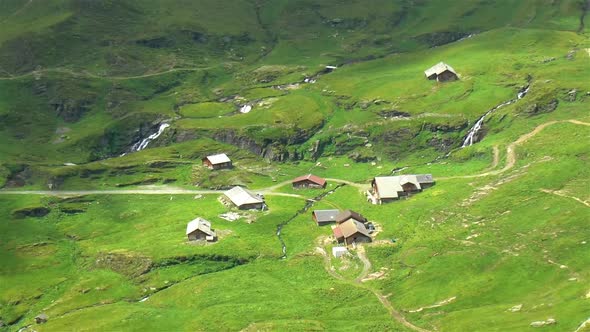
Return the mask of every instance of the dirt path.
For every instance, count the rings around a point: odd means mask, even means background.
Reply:
[[[71,196],[94,195],[180,195],[195,195],[222,194],[226,191],[220,190],[194,190],[178,188],[153,188],[151,189],[141,189],[119,190],[58,190],[54,191],[44,190],[28,190],[24,191],[14,190],[0,190],[0,195],[35,195],[58,196]],[[266,195],[275,196],[280,196],[300,198],[306,198],[301,195],[260,190],[257,190]]]
[[[363,264],[363,268],[361,272],[355,281],[358,283],[362,282],[362,279],[366,278],[372,266],[366,255],[366,252],[364,247],[362,246],[358,246],[357,249],[357,253],[358,257],[361,261]]]
[[[417,326],[406,320],[402,314],[394,308],[388,298],[376,290],[362,283],[362,279],[366,277],[372,265],[366,254],[364,246],[357,246],[357,255],[364,265],[363,270],[359,276],[353,281],[347,280],[342,276],[335,272],[331,263],[331,256],[326,252],[325,247],[321,246],[317,248],[317,252],[323,256],[324,260],[324,267],[327,273],[334,278],[356,287],[358,287],[368,291],[375,295],[382,305],[397,322],[414,331],[423,332],[432,332],[428,330]]]
[[[584,206],[590,207],[590,202],[586,201],[583,200],[577,197],[568,195],[560,191],[544,189],[540,189],[540,191],[562,197],[572,199],[580,203],[586,205]]]
[[[332,178],[326,178],[327,182],[328,181],[347,184],[347,185],[358,188],[362,190],[366,190],[370,188],[370,185],[368,184],[361,183],[357,183],[345,180]]]
[[[491,175],[497,175],[505,172],[511,169],[515,166],[517,160],[516,151],[515,152],[516,147],[524,143],[542,131],[549,126],[560,123],[570,123],[579,125],[590,126],[590,123],[582,122],[577,120],[569,119],[571,120],[552,121],[539,125],[530,132],[521,136],[515,141],[508,145],[506,149],[506,164],[502,169],[498,170],[490,171],[472,175],[459,176],[441,177],[437,178],[438,180],[442,180],[462,178],[462,179],[483,177]]]
[[[497,145],[494,145],[493,148],[493,159],[492,164],[490,167],[490,169],[494,169],[499,165],[500,155],[500,151]]]
[[[208,69],[210,67],[195,67],[193,68],[175,68],[159,72],[145,74],[133,76],[101,76],[86,72],[76,72],[70,69],[63,68],[45,69],[37,70],[33,71],[23,74],[11,76],[0,77],[0,80],[15,80],[28,77],[34,76],[38,76],[44,73],[56,73],[67,74],[75,77],[84,78],[104,79],[117,80],[125,80],[145,78],[150,77],[164,75],[169,73],[187,71],[196,71]]]

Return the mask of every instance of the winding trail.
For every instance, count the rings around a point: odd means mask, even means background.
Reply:
[[[43,69],[37,70],[32,71],[24,74],[1,77],[0,76],[0,80],[15,80],[23,78],[32,77],[36,77],[44,73],[55,73],[66,74],[70,75],[74,77],[84,78],[88,78],[112,80],[125,80],[138,79],[157,76],[163,75],[176,72],[191,71],[196,71],[205,70],[212,67],[188,67],[186,68],[175,68],[159,72],[142,74],[143,75],[129,76],[103,76],[94,74],[87,72],[77,72],[70,69],[64,68]]]
[[[393,307],[387,296],[385,296],[378,291],[363,283],[361,280],[366,277],[371,268],[371,263],[367,257],[363,246],[357,246],[357,254],[363,265],[363,269],[359,275],[354,281],[348,280],[336,272],[332,267],[330,254],[326,252],[325,247],[321,246],[317,251],[324,257],[324,267],[327,273],[334,278],[348,284],[368,291],[375,295],[382,305],[397,322],[414,331],[423,332],[432,332],[428,330],[415,325],[405,319],[403,315]]]
[[[516,151],[515,152],[516,147],[524,143],[542,131],[549,126],[556,124],[563,123],[570,123],[579,125],[590,126],[590,123],[588,123],[573,119],[568,120],[552,121],[540,125],[535,128],[530,132],[521,136],[515,141],[508,145],[506,149],[506,163],[504,167],[499,170],[489,171],[477,174],[471,175],[457,176],[441,177],[437,178],[438,180],[457,179],[463,179],[483,177],[493,175],[497,175],[505,172],[511,169],[515,166],[517,160]]]
[[[46,190],[0,190],[0,195],[35,195],[58,196],[72,196],[95,195],[196,195],[200,194],[204,195],[211,194],[223,194],[225,190],[194,190],[178,188],[165,188],[140,189],[118,190],[58,190],[54,191]],[[268,191],[264,190],[256,190],[264,195],[277,196],[282,196],[306,199],[302,195]]]
[[[583,200],[577,197],[568,195],[564,193],[561,191],[544,189],[540,189],[540,191],[546,193],[551,194],[562,197],[572,199],[580,203],[586,205],[584,206],[590,207],[590,202]]]

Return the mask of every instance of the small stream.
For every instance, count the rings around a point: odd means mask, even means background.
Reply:
[[[482,128],[485,118],[492,113],[501,108],[512,104],[517,102],[526,96],[530,89],[530,84],[528,84],[518,92],[516,98],[510,100],[500,104],[489,110],[482,116],[478,119],[474,125],[468,132],[464,139],[462,144],[462,148],[470,146],[478,142],[477,135]]]
[[[281,236],[281,232],[284,226],[285,226],[300,215],[305,213],[316,203],[320,201],[327,196],[333,193],[338,189],[346,185],[347,184],[343,183],[336,186],[335,188],[328,191],[324,192],[318,196],[317,196],[312,199],[307,199],[305,204],[302,209],[298,210],[294,215],[287,220],[279,224],[277,228],[276,234],[281,244],[282,248],[282,254],[281,259],[287,258],[287,248],[285,243]]]
[[[151,142],[156,139],[163,133],[166,128],[170,127],[170,124],[166,123],[161,123],[157,131],[158,132],[153,133],[147,137],[133,144],[130,150],[134,152],[140,151],[146,148],[149,144]]]

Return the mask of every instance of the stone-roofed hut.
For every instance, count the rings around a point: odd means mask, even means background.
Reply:
[[[442,82],[458,80],[458,75],[453,68],[444,62],[441,62],[428,69],[424,72],[426,77],[430,80],[437,80],[438,82]]]

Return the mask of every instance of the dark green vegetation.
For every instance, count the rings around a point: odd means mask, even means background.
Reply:
[[[525,331],[533,321],[558,320],[543,330],[573,331],[590,317],[589,169],[590,43],[587,30],[588,1],[456,1],[357,1],[353,0],[183,1],[0,0],[0,186],[5,190],[68,190],[162,188],[216,189],[238,184],[300,196],[267,196],[270,212],[251,213],[232,223],[218,217],[229,209],[217,202],[217,195],[90,195],[61,198],[38,195],[0,195],[0,319],[8,332],[33,324],[35,315],[46,312],[50,322],[28,328],[40,331],[89,330],[403,330],[415,328],[444,331]],[[320,237],[330,235],[329,227],[317,228],[307,214],[298,216],[281,230],[288,254],[284,260],[275,227],[292,217],[317,191],[294,191],[282,182],[307,172],[363,184],[376,175],[386,175],[403,166],[411,173],[433,173],[437,186],[409,199],[382,206],[369,205],[359,187],[347,184],[315,205],[321,208],[353,208],[383,227],[374,244],[365,248],[371,267],[365,272],[360,258],[326,262]],[[188,245],[183,237],[186,223],[198,215],[211,220],[221,239],[213,245]],[[462,139],[475,121],[489,109],[515,97],[519,90],[530,83],[530,91],[524,99],[493,112],[484,122],[482,142],[460,150]],[[460,73],[460,81],[443,84],[425,80],[422,71],[442,60]],[[235,169],[212,172],[198,165],[203,155],[226,151],[234,161]],[[162,121],[171,125],[143,151],[130,153],[131,145],[155,132]],[[384,272],[383,276],[360,283],[354,280],[367,273]],[[248,114],[238,112],[243,105],[254,106]],[[390,313],[390,305],[411,324]],[[325,72],[325,65],[339,66],[334,72]],[[522,303],[520,311],[507,310]]]

